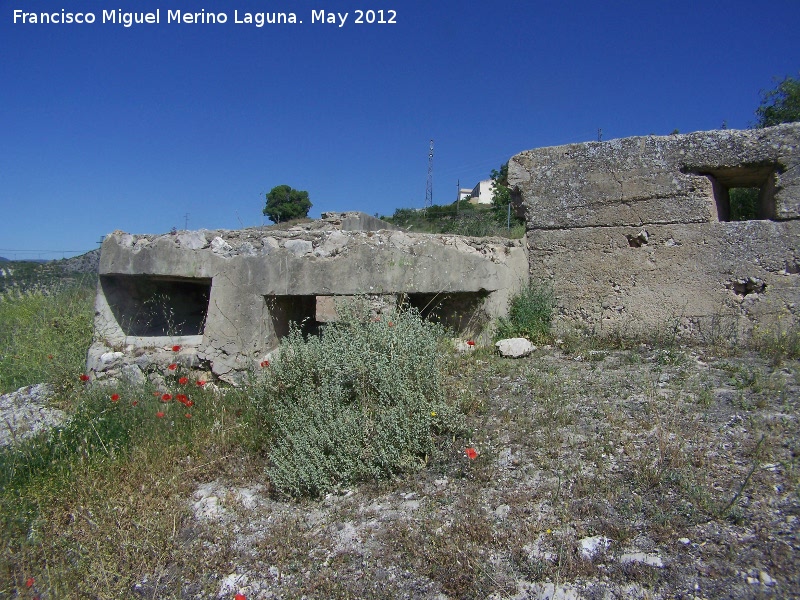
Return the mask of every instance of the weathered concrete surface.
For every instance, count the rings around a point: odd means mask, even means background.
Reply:
[[[531,275],[551,282],[559,302],[558,329],[580,329],[588,333],[635,335],[658,332],[701,338],[746,336],[757,324],[767,328],[796,323],[800,309],[800,220],[800,123],[747,132],[726,130],[661,137],[648,136],[527,151],[510,159],[509,178],[526,210]],[[728,222],[718,220],[719,198],[715,198],[713,188],[762,186],[762,196],[768,196],[771,219]],[[714,173],[709,177],[691,173]]]
[[[700,222],[718,221],[712,179],[726,187],[774,187],[774,208],[771,217],[779,220],[800,218],[800,124],[794,123],[771,128],[745,131],[725,130],[666,136],[647,136],[543,148],[522,152],[509,161],[509,186],[517,188],[522,198],[529,229],[548,229]]]
[[[530,231],[528,237],[532,276],[552,282],[560,307],[557,324],[560,329],[577,328],[594,335],[619,334],[675,333],[709,341],[713,335],[745,335],[755,323],[766,325],[780,321],[787,325],[797,320],[800,299],[800,222],[747,221],[726,223],[651,225],[641,228],[594,228]],[[638,247],[631,246],[627,236],[637,236],[646,230],[648,242]]]
[[[109,349],[154,348],[176,344],[196,348],[198,360],[208,362],[219,377],[258,364],[288,330],[288,321],[323,323],[335,318],[331,297],[363,295],[388,296],[393,304],[405,297],[422,309],[439,304],[445,321],[456,326],[467,323],[451,320],[456,310],[472,311],[467,320],[472,325],[506,312],[508,297],[526,281],[528,265],[523,241],[497,238],[466,238],[444,235],[408,234],[398,231],[344,231],[315,223],[283,231],[252,229],[233,231],[198,231],[161,235],[110,234],[103,242],[94,331],[99,341],[89,359],[96,372],[119,369],[118,361],[98,359],[109,354]]]

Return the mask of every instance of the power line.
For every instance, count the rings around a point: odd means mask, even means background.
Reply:
[[[4,249],[0,248],[0,252],[8,252],[31,253],[80,253],[87,252],[84,250],[52,250],[30,249]]]
[[[433,186],[432,182],[433,176],[433,165],[434,145],[434,141],[432,138],[430,142],[428,164],[428,169],[426,190],[425,207],[426,209],[432,206],[433,200]]]

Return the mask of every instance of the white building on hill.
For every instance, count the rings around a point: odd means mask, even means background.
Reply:
[[[494,184],[493,180],[490,179],[481,181],[470,191],[463,189],[459,191],[459,201],[469,195],[471,198],[470,202],[477,204],[491,204],[494,196]]]

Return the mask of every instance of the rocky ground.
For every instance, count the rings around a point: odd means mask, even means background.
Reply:
[[[392,483],[346,488],[321,500],[296,503],[272,497],[258,468],[230,464],[225,474],[199,483],[187,502],[193,513],[192,524],[181,532],[186,553],[216,557],[218,575],[183,580],[184,598],[226,597],[239,591],[251,599],[282,598],[563,598],[800,598],[800,489],[798,475],[798,362],[773,365],[754,355],[722,357],[695,350],[640,349],[570,353],[551,348],[517,361],[492,357],[466,359],[452,375],[452,385],[470,411],[476,460],[468,459],[461,444],[447,448],[445,459],[416,474]],[[141,582],[138,591],[147,598],[172,574],[165,571]]]
[[[45,429],[62,423],[67,416],[62,410],[52,407],[50,402],[53,394],[53,387],[47,384],[38,384],[21,388],[11,393],[0,395],[0,446],[5,446],[32,436]]]
[[[426,468],[393,482],[355,486],[317,500],[291,501],[271,495],[260,461],[221,461],[212,469],[186,464],[196,481],[184,501],[187,515],[175,521],[182,556],[192,556],[194,570],[177,569],[167,556],[162,570],[146,575],[131,592],[136,597],[211,598],[231,598],[241,592],[250,600],[273,598],[489,598],[493,599],[708,598],[800,598],[800,477],[798,472],[800,361],[773,364],[756,354],[721,355],[698,349],[661,349],[643,346],[629,350],[568,351],[550,347],[517,361],[479,353],[460,359],[449,377],[453,392],[467,409],[473,433],[469,441],[445,441],[442,454]],[[476,448],[477,458],[469,459],[464,447]]]

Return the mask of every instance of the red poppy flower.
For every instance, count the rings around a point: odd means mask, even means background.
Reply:
[[[394,323],[390,321],[389,323],[388,321],[388,326],[391,327],[395,326],[394,325]]]
[[[165,413],[161,411],[160,411],[156,413],[156,416],[159,418],[163,418],[165,415]]]
[[[119,394],[115,393],[113,394],[112,394],[110,398],[114,402],[118,401],[120,398]]]
[[[186,395],[182,394],[177,394],[175,397],[175,399],[179,402],[184,402],[189,399],[188,398]]]
[[[190,413],[186,413],[184,418],[191,419],[192,415]]]
[[[475,346],[475,342],[473,340],[469,340],[466,342],[468,346]]]
[[[172,347],[172,351],[175,352],[179,352],[181,348],[181,346],[179,345],[175,345]]]
[[[27,588],[31,588],[34,585],[35,581],[33,577],[29,577],[26,581],[25,584]]]
[[[246,596],[244,594],[238,593],[237,593],[234,598],[234,600],[246,600]]]
[[[177,364],[175,363],[173,363],[168,366],[169,371],[170,370],[173,371],[177,369]]]
[[[189,381],[187,377],[184,376],[179,379],[179,384],[184,385],[186,385],[188,382]]]
[[[164,402],[169,402],[172,398],[172,397],[169,393],[165,393],[161,396],[161,400]]]
[[[475,449],[471,447],[467,447],[465,450],[466,455],[467,455],[470,460],[474,460],[476,458],[478,454],[476,450]]]
[[[89,376],[85,374],[81,374],[79,378],[81,380],[79,381],[85,382],[89,380],[90,378]]]
[[[269,364],[269,360],[263,360],[260,364],[261,367],[268,367],[270,363]]]
[[[206,381],[202,380],[198,380],[196,383],[197,386],[202,387],[206,384]]]
[[[138,400],[136,400],[132,402],[132,406],[137,406],[138,404]]]

